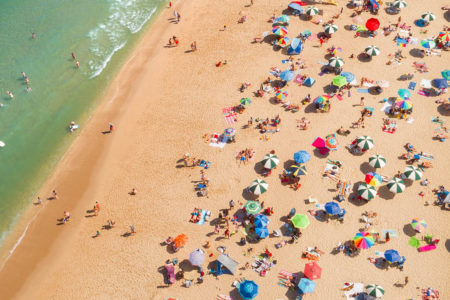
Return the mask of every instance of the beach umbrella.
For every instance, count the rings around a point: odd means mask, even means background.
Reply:
[[[370,158],[369,156],[369,163],[372,167],[377,168],[381,168],[385,166],[386,164],[386,159],[382,156],[378,154],[374,155],[373,154]]]
[[[385,80],[379,80],[375,82],[378,84],[376,85],[380,85],[378,86],[385,88],[389,87],[389,82]]]
[[[409,241],[408,244],[413,247],[418,248],[419,248],[421,244],[419,239],[415,238],[417,237],[412,236]]]
[[[380,54],[380,51],[378,47],[372,45],[365,48],[365,53],[371,56],[376,56]]]
[[[331,134],[327,136],[325,140],[325,147],[329,149],[330,150],[337,150],[339,147],[339,145],[335,134]]]
[[[328,61],[328,65],[329,65],[333,67],[342,67],[344,65],[344,61],[341,58],[337,57],[333,57]]]
[[[403,99],[405,99],[410,98],[411,94],[409,90],[405,89],[399,89],[398,91],[398,95]]]
[[[354,74],[349,72],[342,72],[340,75],[346,78],[346,79],[348,83],[352,82],[355,78]]]
[[[358,147],[364,150],[368,150],[373,148],[374,144],[373,140],[371,137],[367,136],[360,136],[356,138],[356,143]]]
[[[448,81],[449,79],[450,81],[450,70],[445,70],[441,72],[441,75],[444,76],[442,77]]]
[[[190,263],[194,266],[201,266],[204,260],[204,251],[201,249],[197,249],[190,253],[189,258]]]
[[[440,78],[438,79],[434,79],[432,82],[435,87],[439,89],[444,89],[448,88],[448,84],[446,79]]]
[[[366,28],[370,31],[375,31],[379,28],[380,24],[379,20],[375,18],[372,18],[368,19],[365,25]]]
[[[377,193],[376,189],[372,186],[369,185],[365,183],[358,185],[358,195],[362,198],[366,200],[369,200],[374,199]]]
[[[295,76],[294,72],[289,70],[284,70],[286,71],[282,71],[279,76],[281,80],[287,81],[291,81]]]
[[[290,17],[286,15],[282,15],[276,19],[274,23],[288,23],[290,21]]]
[[[277,43],[279,43],[277,44],[281,46],[285,46],[289,43],[290,39],[287,37],[283,36],[279,39],[278,39]]]
[[[412,228],[416,231],[420,233],[423,229],[427,227],[427,224],[425,220],[418,218],[414,218],[411,223]]]
[[[383,296],[385,292],[384,290],[381,286],[374,284],[370,284],[366,286],[366,293],[370,296],[377,298],[379,298]]]
[[[438,36],[438,39],[442,41],[443,42],[450,42],[450,32],[446,31],[448,32],[440,32]]]
[[[328,34],[332,34],[336,32],[337,32],[338,28],[338,26],[333,24],[328,24],[324,26],[324,32]]]
[[[365,177],[365,182],[369,185],[375,187],[381,185],[382,181],[382,179],[380,175],[376,173],[372,172],[368,173],[367,173]]]
[[[305,164],[301,164],[292,165],[290,168],[292,175],[297,177],[302,175],[306,175],[307,173],[306,169]]]
[[[268,189],[268,185],[264,180],[260,179],[256,179],[251,183],[249,188],[251,192],[252,192],[256,195],[260,195],[267,191]]]
[[[402,179],[395,177],[394,176],[387,184],[388,190],[394,193],[402,193],[405,189],[405,185]]]
[[[295,153],[294,154],[294,160],[298,163],[305,163],[309,161],[310,159],[310,154],[307,152],[302,150]]]
[[[312,101],[315,103],[320,103],[325,102],[325,101],[330,99],[330,96],[326,94],[324,95],[322,95],[317,97]]]
[[[347,84],[347,81],[345,77],[340,75],[339,75],[334,78],[333,79],[333,85],[334,85],[340,88],[341,87]]]
[[[315,262],[311,262],[313,263],[308,263],[305,265],[304,272],[304,276],[311,280],[320,279],[322,270],[320,266]]]
[[[306,10],[306,14],[310,16],[313,16],[319,14],[319,9],[313,6],[309,6]]]
[[[259,202],[250,200],[244,205],[245,210],[248,215],[254,215],[258,214],[261,210],[261,207]]]
[[[303,48],[303,44],[301,40],[302,39],[297,38],[293,38],[290,45],[288,49],[288,53],[289,55],[300,54]]]
[[[324,207],[325,210],[328,214],[332,215],[336,215],[340,213],[341,212],[341,208],[339,206],[336,202],[327,202]]]
[[[272,28],[272,32],[277,35],[286,35],[288,32],[287,28],[283,26],[275,26]]]
[[[267,227],[270,221],[267,216],[266,216],[262,214],[259,214],[255,216],[255,220],[254,223],[256,227]]]
[[[294,10],[296,10],[302,13],[303,13],[303,9],[301,5],[300,6],[299,2],[293,1],[295,2],[291,2],[288,6],[290,8]]]
[[[371,248],[374,244],[375,242],[374,238],[370,233],[366,232],[358,232],[353,239],[353,241],[356,247],[362,249],[367,249]]]
[[[435,15],[433,13],[429,12],[425,12],[425,13],[421,15],[421,18],[427,21],[432,21],[436,19]]]
[[[295,228],[303,228],[301,229],[307,228],[310,223],[310,222],[307,216],[303,214],[296,214],[291,220],[292,223]]]
[[[397,8],[405,8],[407,5],[406,1],[402,0],[397,0],[393,2],[392,5],[393,6]]]
[[[356,33],[357,32],[365,31],[368,29],[363,25],[357,25]]]
[[[417,167],[413,166],[407,166],[405,169],[404,173],[403,173],[406,178],[412,180],[418,180],[422,178],[423,174]]]
[[[256,227],[255,230],[255,234],[260,238],[265,238],[269,235],[269,231],[268,231],[267,227]]]
[[[384,256],[387,261],[391,263],[393,263],[397,262],[401,260],[401,256],[399,254],[396,250],[391,249],[384,252]]]
[[[253,281],[245,280],[239,284],[238,290],[241,297],[246,300],[254,299],[258,294],[258,285]]]
[[[272,169],[276,167],[279,163],[279,159],[276,155],[272,154],[268,154],[266,155],[265,155],[262,161],[264,168],[268,169]]]
[[[397,101],[396,100],[395,105],[398,107],[405,110],[411,109],[413,107],[413,103],[411,101],[407,100],[399,100],[401,101]]]
[[[227,128],[226,130],[225,128],[224,134],[225,136],[230,137],[234,136],[235,132],[235,129],[231,128]]]
[[[179,248],[183,246],[187,243],[188,239],[188,238],[185,234],[181,234],[174,238],[174,240],[173,243],[175,247],[175,248]]]
[[[425,47],[423,48],[431,49],[436,47],[436,44],[434,40],[428,39],[427,40],[423,40],[420,42],[421,46]]]
[[[316,285],[313,281],[307,278],[301,278],[301,279],[298,285],[298,288],[302,294],[308,293],[312,293],[315,289]]]
[[[249,105],[251,103],[251,99],[247,98],[241,98],[240,103],[240,104],[245,105]]]
[[[276,93],[275,95],[277,99],[283,99],[289,94],[285,91],[281,91],[281,90],[277,92]]]

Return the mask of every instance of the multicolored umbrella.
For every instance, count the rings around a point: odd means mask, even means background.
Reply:
[[[411,223],[412,228],[416,231],[420,233],[423,229],[427,227],[427,224],[425,220],[423,219],[418,218],[414,218]]]
[[[341,209],[339,205],[335,202],[327,202],[324,207],[325,210],[328,214],[332,215],[336,215],[340,213],[341,211]]]
[[[369,185],[365,183],[358,185],[358,195],[362,198],[366,200],[369,200],[374,199],[377,193],[376,189],[372,186]]]
[[[393,263],[397,262],[401,260],[401,256],[399,255],[398,251],[391,249],[384,252],[384,256],[387,261],[391,263]]]
[[[268,169],[272,169],[276,167],[279,163],[279,159],[276,155],[272,154],[268,154],[266,155],[265,155],[262,161],[264,168]]]
[[[313,16],[319,14],[319,9],[313,6],[309,6],[306,10],[306,14],[310,16]]]
[[[450,32],[446,31],[448,32],[442,32],[438,35],[438,39],[443,42],[450,42]]]
[[[333,79],[333,85],[334,85],[340,88],[341,87],[347,84],[348,83],[345,77],[344,77],[340,75],[339,75],[334,78]]]
[[[290,169],[292,171],[292,175],[297,177],[302,175],[306,175],[307,173],[306,169],[305,164],[296,164],[291,166]]]
[[[378,47],[371,45],[373,46],[367,46],[369,47],[365,48],[365,53],[371,56],[376,56],[380,54],[380,51]]]
[[[333,67],[342,67],[344,64],[344,60],[343,62],[342,58],[337,57],[333,57],[328,61],[328,65],[332,66]]]
[[[251,99],[247,98],[241,98],[240,103],[240,104],[245,105],[249,105],[251,103]]]
[[[266,238],[269,234],[268,228],[266,227],[256,227],[255,230],[255,234],[260,238]]]
[[[432,21],[436,19],[435,15],[433,13],[429,12],[425,12],[425,13],[421,15],[421,18],[427,21]]]
[[[322,270],[320,266],[315,262],[311,262],[313,263],[308,263],[305,265],[304,272],[304,276],[311,280],[320,279]]]
[[[375,243],[375,241],[373,237],[370,233],[366,232],[358,232],[353,239],[353,241],[356,247],[362,249],[368,249],[372,247]]]
[[[287,37],[284,36],[282,37],[279,39],[278,39],[277,43],[282,46],[286,46],[289,42],[291,40]]]
[[[268,189],[268,185],[264,180],[260,179],[256,179],[250,184],[249,189],[252,192],[256,195],[260,195],[267,191]]]
[[[367,173],[365,177],[365,182],[369,185],[375,187],[381,185],[382,181],[382,179],[380,175],[376,173],[372,172],[368,173]]]
[[[379,20],[375,18],[372,18],[368,19],[365,25],[366,28],[370,31],[375,31],[379,28],[380,24]]]
[[[434,40],[428,39],[427,40],[423,40],[420,42],[421,46],[428,49],[432,49],[436,47],[436,44]]]
[[[295,228],[301,228],[303,229],[307,227],[310,223],[310,222],[307,216],[303,214],[296,214],[291,220],[292,223]]]
[[[405,169],[404,173],[403,173],[406,178],[412,180],[419,180],[422,178],[423,174],[417,167],[413,166],[407,166]]]
[[[261,207],[259,202],[250,200],[244,205],[245,210],[248,215],[256,215],[261,211]]]
[[[194,266],[201,266],[204,260],[204,254],[205,254],[203,250],[198,248],[199,249],[197,249],[190,253],[189,258],[190,263]]]
[[[406,1],[402,0],[397,0],[393,2],[392,5],[393,6],[397,8],[405,8],[407,5]]]
[[[355,77],[353,73],[347,72],[342,72],[340,75],[346,78],[347,82],[350,83],[355,79]]]
[[[255,227],[267,227],[267,226],[270,222],[270,221],[267,216],[266,216],[262,214],[259,214],[255,216],[255,220],[254,223]]]
[[[301,278],[301,279],[298,285],[298,288],[302,294],[308,293],[312,293],[315,289],[316,285],[312,280],[305,278]]]
[[[258,285],[253,281],[245,280],[239,284],[238,290],[241,297],[246,300],[250,300],[255,298],[258,294]]]
[[[319,96],[312,101],[315,103],[320,103],[325,102],[325,101],[330,99],[330,96],[326,94]]]
[[[234,136],[235,132],[235,129],[231,128],[228,128],[224,130],[224,134],[225,136],[230,137]]]
[[[394,176],[387,184],[388,190],[394,193],[402,193],[405,189],[405,185],[402,179],[395,177]]]
[[[310,155],[308,152],[302,150],[295,153],[294,154],[294,160],[298,163],[305,163],[309,161],[311,156]]]
[[[409,90],[405,89],[399,89],[398,91],[398,95],[403,99],[407,99],[411,97],[411,92]]]
[[[294,72],[289,70],[284,70],[286,71],[282,71],[279,76],[281,80],[288,81],[292,80],[295,76]]]
[[[287,28],[283,26],[274,26],[272,29],[272,31],[274,34],[282,36],[282,35],[286,35],[288,32]]]
[[[399,100],[401,101],[397,101],[396,100],[395,105],[401,109],[408,110],[412,108],[413,107],[413,103],[411,101],[407,100]]]
[[[386,159],[382,156],[378,154],[374,155],[373,154],[370,158],[369,156],[369,163],[372,167],[377,168],[381,168],[385,166],[386,164]]]
[[[385,292],[384,290],[381,286],[374,284],[370,284],[366,286],[366,293],[370,296],[377,298],[379,298],[383,296]]]
[[[325,147],[329,149],[330,150],[337,150],[339,148],[339,144],[336,137],[336,134],[330,134],[326,137],[325,142]]]
[[[285,97],[289,94],[285,91],[281,91],[281,90],[277,92],[276,93],[275,95],[277,99],[285,99]]]
[[[374,143],[372,138],[368,136],[360,136],[356,138],[356,143],[358,147],[364,150],[368,150],[373,148],[374,147]]]
[[[333,24],[328,24],[324,26],[324,32],[328,34],[332,34],[336,32],[337,32],[338,28],[338,26]]]

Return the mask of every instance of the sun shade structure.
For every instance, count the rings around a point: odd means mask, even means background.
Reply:
[[[295,228],[303,228],[301,229],[307,228],[310,223],[310,222],[307,216],[303,214],[296,214],[291,220],[292,223]]]
[[[306,10],[306,14],[310,16],[313,16],[319,14],[319,10],[318,8],[313,6],[309,6]]]
[[[264,180],[260,179],[256,179],[250,184],[249,189],[250,191],[256,195],[260,195],[264,193],[268,190],[268,185]]]
[[[393,2],[392,5],[393,6],[397,8],[403,8],[407,7],[407,2],[403,0],[397,0]]]
[[[425,12],[425,13],[421,15],[421,18],[427,21],[432,21],[436,19],[435,15],[433,13],[429,12]]]
[[[380,24],[379,20],[375,18],[372,18],[368,19],[365,25],[366,28],[370,31],[375,31],[379,28]]]
[[[204,251],[201,249],[197,249],[190,253],[189,258],[190,263],[194,266],[201,266],[203,263],[205,257],[204,256]]]
[[[366,286],[366,293],[370,296],[377,298],[381,298],[384,294],[385,293],[384,289],[380,286],[375,284],[370,284]]]
[[[218,263],[217,269],[220,271],[222,268],[222,266],[228,270],[231,274],[234,274],[235,273],[237,269],[238,263],[225,254],[220,254],[217,259],[217,263]],[[215,275],[220,275],[224,273],[221,270],[220,274],[215,273],[217,274]]]
[[[293,38],[290,45],[288,49],[288,54],[291,55],[295,55],[300,54],[303,49],[303,44],[301,40],[297,38]]]
[[[249,200],[244,206],[245,210],[248,215],[257,215],[261,211],[261,207],[259,203],[260,202]]]
[[[313,280],[320,279],[322,270],[320,266],[315,262],[311,262],[313,263],[308,263],[305,265],[304,272],[304,276],[311,280]]]
[[[331,215],[336,215],[340,213],[341,211],[341,209],[337,203],[333,202],[327,202],[324,207],[326,212]]]
[[[380,175],[376,173],[372,172],[368,173],[367,173],[365,177],[365,182],[369,185],[375,187],[381,185],[382,181],[382,179]]]
[[[295,153],[294,154],[294,160],[298,163],[305,163],[309,161],[311,156],[310,155],[308,152],[302,150]]]
[[[175,248],[179,248],[183,246],[187,243],[188,239],[188,238],[185,234],[181,234],[174,238],[174,240],[173,243],[175,247]]]
[[[342,58],[337,57],[333,57],[328,61],[328,65],[332,67],[340,67],[344,66],[344,60],[343,62]]]
[[[294,72],[289,70],[286,70],[280,73],[280,79],[286,81],[291,81],[295,76]]]
[[[378,47],[371,45],[373,46],[367,46],[369,47],[365,48],[365,53],[371,56],[378,56],[380,53],[380,51]]]
[[[387,261],[391,263],[393,263],[397,262],[401,260],[401,256],[399,254],[396,250],[391,249],[384,252],[384,256]]]
[[[436,47],[436,44],[434,40],[426,39],[428,40],[423,40],[420,42],[421,46],[428,49],[432,49]]]
[[[306,175],[307,173],[306,168],[304,164],[296,164],[291,166],[290,169],[292,175],[297,177],[302,175]]]
[[[314,292],[316,285],[313,281],[307,278],[302,278],[299,283],[298,286],[299,292],[303,293],[302,294],[306,293],[310,293]]]
[[[416,231],[420,233],[423,229],[427,227],[427,224],[425,220],[420,218],[414,218],[411,223],[412,228]]]
[[[377,193],[376,189],[372,186],[369,185],[365,183],[358,185],[358,195],[362,198],[366,200],[369,200],[374,199]]]
[[[338,31],[338,26],[333,24],[328,24],[324,26],[324,32],[328,34],[332,34]]]
[[[402,193],[405,189],[405,185],[402,179],[395,177],[394,178],[390,180],[387,184],[388,190],[394,193]]]
[[[333,79],[333,85],[334,85],[340,88],[341,87],[347,84],[347,81],[345,77],[340,75],[339,75],[334,78]]]
[[[276,167],[279,163],[279,159],[276,155],[272,154],[266,154],[263,159],[262,162],[264,168],[268,169],[272,169]]]
[[[385,166],[386,164],[386,159],[382,156],[377,154],[370,157],[369,158],[369,163],[372,167],[377,168],[381,168]]]
[[[412,180],[419,180],[421,179],[423,175],[421,171],[417,167],[413,166],[407,166],[405,169],[404,173],[403,173],[406,178]]]
[[[251,99],[247,98],[241,98],[240,103],[240,104],[245,105],[249,105],[251,103]]]
[[[366,232],[358,232],[353,239],[353,241],[356,247],[362,249],[368,249],[372,247],[375,243],[375,241],[373,237],[370,233]]]
[[[358,147],[364,150],[369,150],[373,148],[374,144],[373,140],[371,137],[367,136],[359,136],[361,137],[357,137],[356,142]]]
[[[272,33],[274,33],[276,35],[281,35],[279,36],[286,35],[288,33],[288,29],[286,27],[282,26],[274,26],[272,29]]]
[[[241,297],[246,300],[250,300],[255,298],[258,294],[258,285],[253,281],[245,280],[239,284],[239,286],[238,290]]]
[[[409,90],[405,89],[400,89],[398,90],[398,94],[402,99],[406,99],[411,97],[411,92]]]

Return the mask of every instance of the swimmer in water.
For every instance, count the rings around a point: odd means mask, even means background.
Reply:
[[[32,39],[35,39],[36,37],[36,35],[33,31],[32,35]]]
[[[27,92],[31,92],[32,90],[30,86],[27,86],[26,90]]]
[[[76,62],[76,67],[79,68],[80,68],[80,64],[78,60]]]
[[[12,92],[8,91],[6,92],[10,97],[11,99],[14,98],[14,94],[13,96]]]
[[[76,60],[76,56],[72,51],[72,56],[74,60]]]
[[[21,73],[23,77],[23,79],[26,79],[27,77],[25,73],[23,72],[21,72]]]

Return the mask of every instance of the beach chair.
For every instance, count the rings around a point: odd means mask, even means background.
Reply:
[[[174,269],[174,265],[172,263],[164,265],[167,272],[167,282],[170,284],[172,284],[176,282],[176,278]]]
[[[317,198],[313,198],[310,196],[308,196],[308,204],[317,203],[318,203],[318,199]]]

